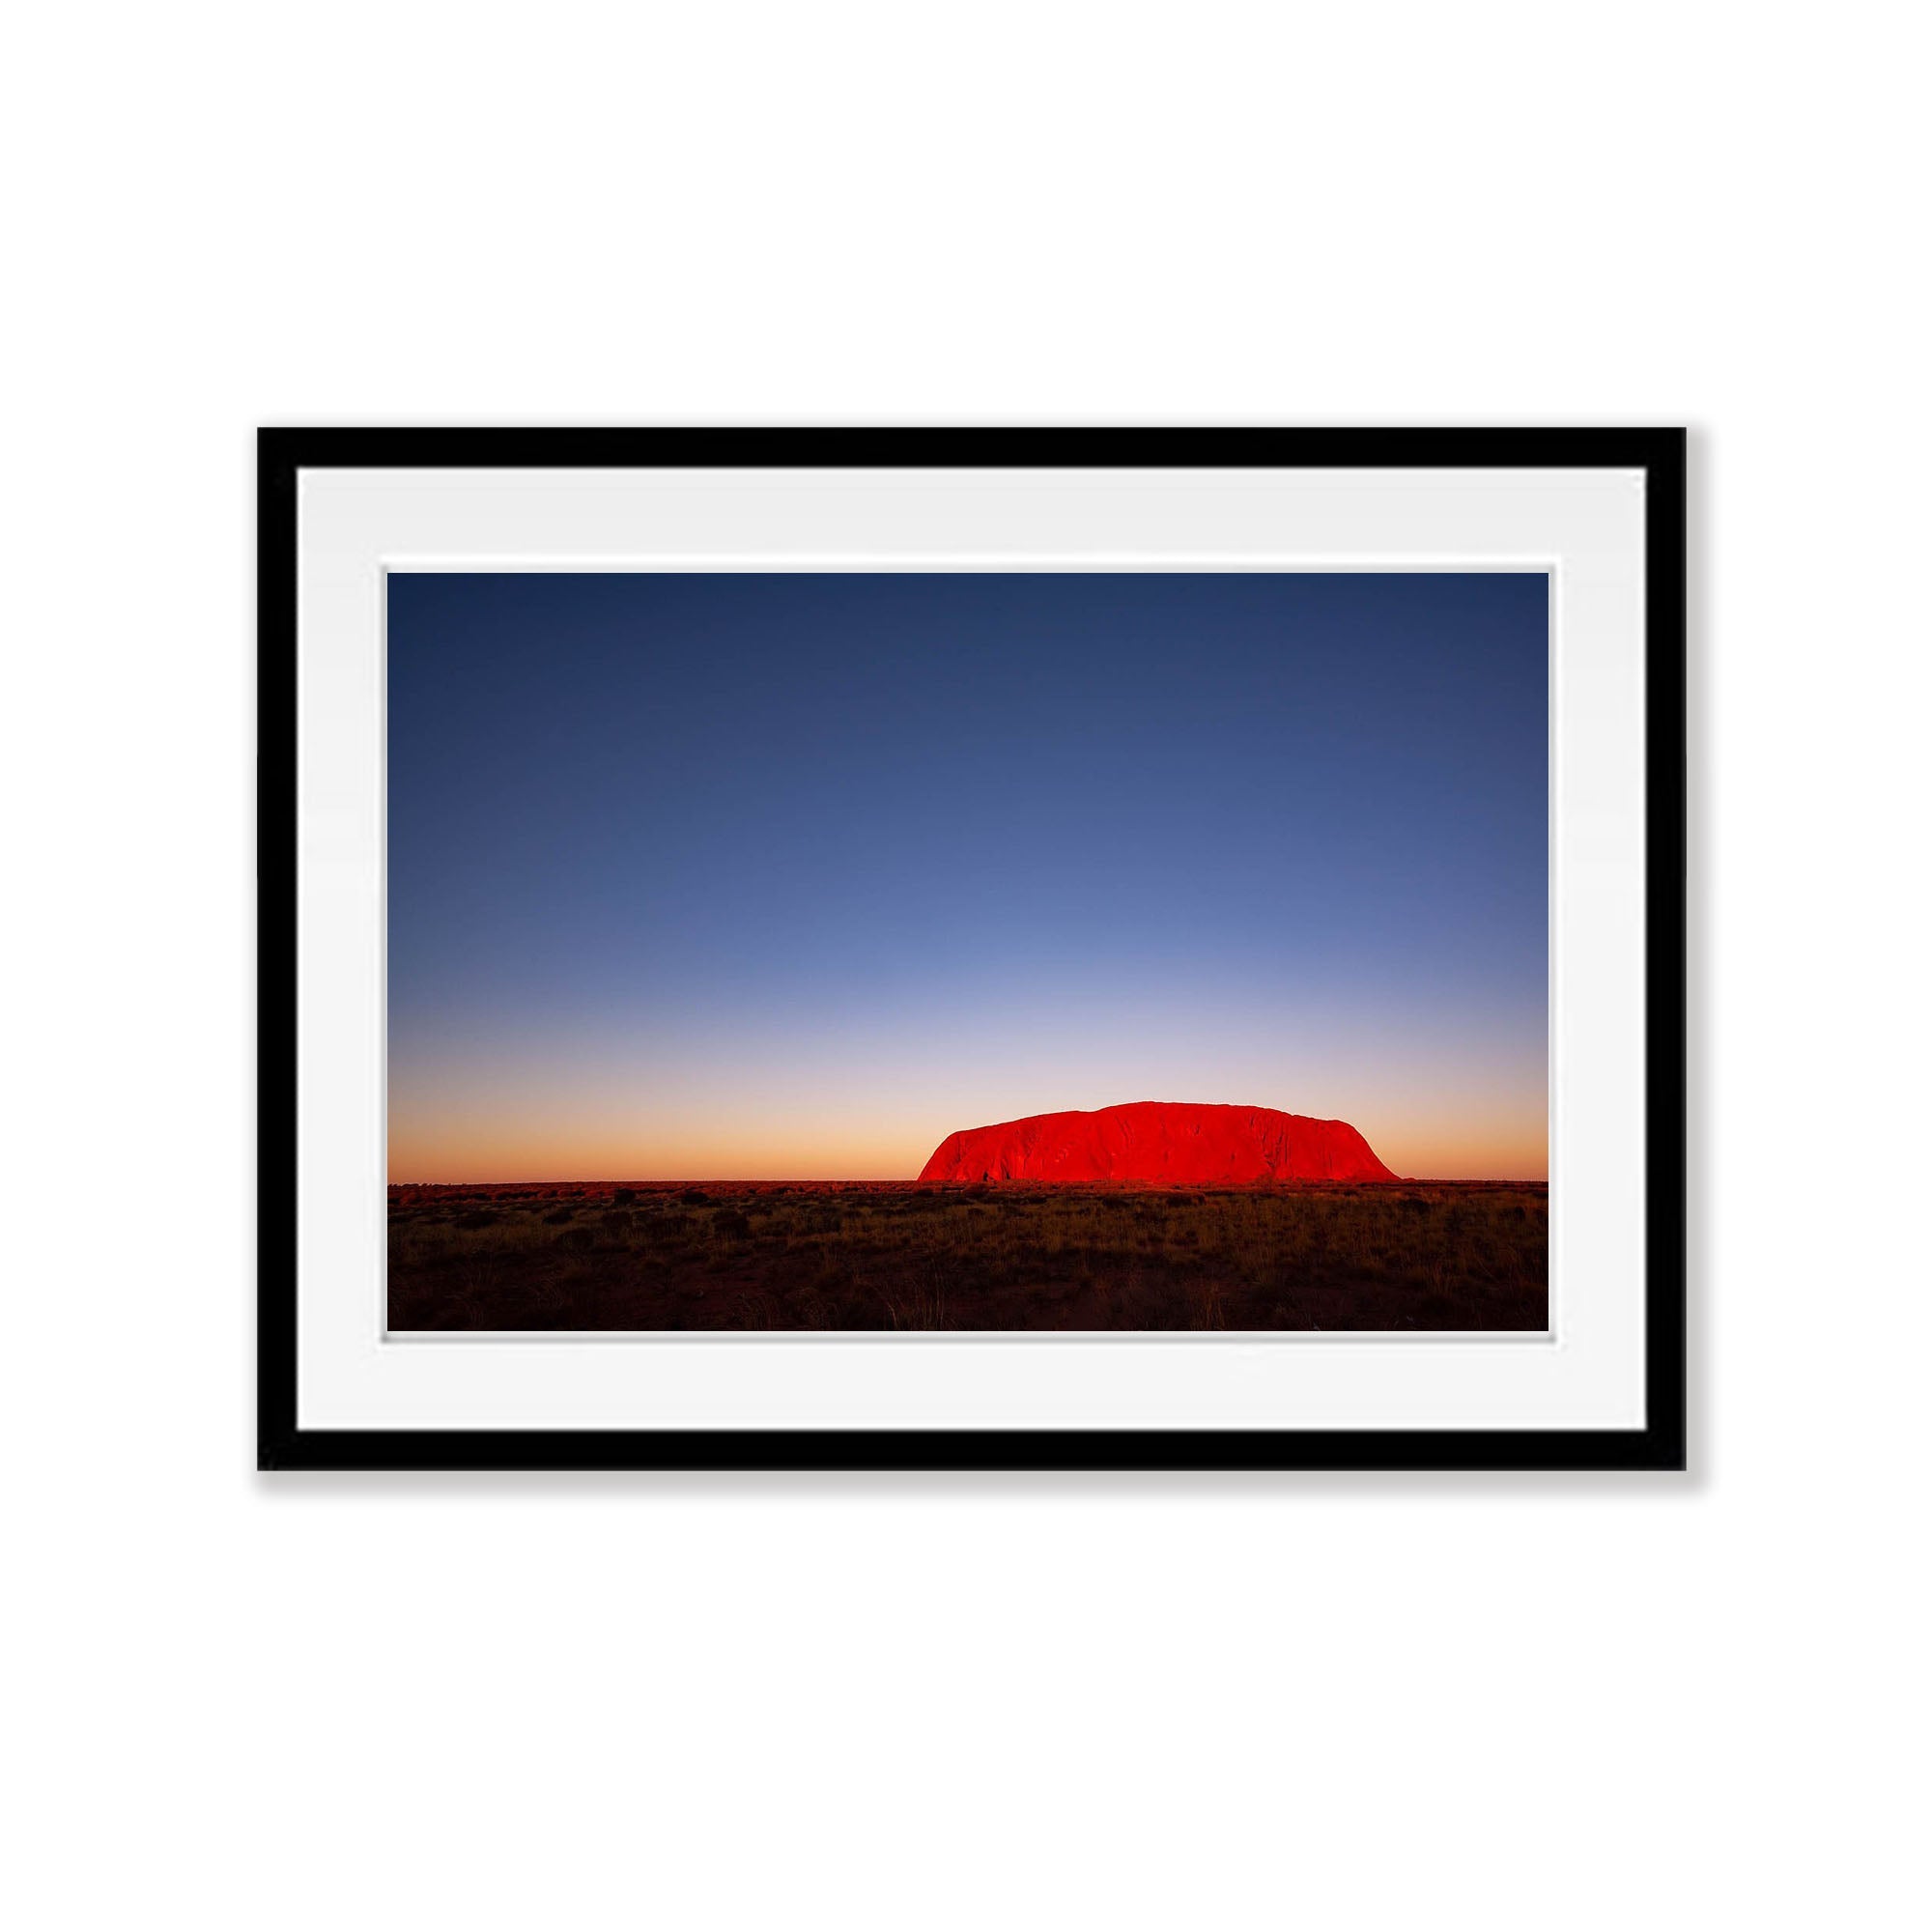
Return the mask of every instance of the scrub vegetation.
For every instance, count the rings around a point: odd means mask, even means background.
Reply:
[[[554,1184],[391,1188],[389,1210],[389,1324],[392,1330],[1543,1330],[1548,1321],[1548,1195],[1542,1183],[1395,1183],[1201,1189],[892,1184]]]

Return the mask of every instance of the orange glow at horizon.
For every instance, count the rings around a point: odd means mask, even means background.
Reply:
[[[691,1131],[626,1131],[615,1122],[594,1122],[538,1135],[497,1122],[392,1121],[387,1166],[389,1184],[531,1181],[911,1181],[939,1143],[952,1131],[1048,1109],[1027,1108],[982,1121],[935,1118],[928,1128],[897,1123],[895,1131],[830,1122],[762,1136],[695,1123]],[[1396,1174],[1417,1179],[1546,1180],[1549,1170],[1547,1133],[1542,1120],[1378,1122],[1366,1115],[1350,1121]]]

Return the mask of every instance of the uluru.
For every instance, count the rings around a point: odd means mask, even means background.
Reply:
[[[1048,1182],[1130,1181],[1178,1185],[1250,1184],[1277,1181],[1381,1181],[1397,1179],[1355,1128],[1343,1121],[1320,1120],[1256,1106],[1148,1101],[1086,1111],[1058,1112],[952,1132],[939,1145],[918,1177],[922,1182]]]

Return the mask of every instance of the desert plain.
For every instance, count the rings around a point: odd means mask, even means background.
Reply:
[[[792,1330],[857,1331],[1542,1330],[1548,1326],[1548,1192],[1545,1182],[1393,1181],[1190,1187],[902,1182],[542,1182],[391,1186],[388,1204],[388,1325],[391,1332]]]

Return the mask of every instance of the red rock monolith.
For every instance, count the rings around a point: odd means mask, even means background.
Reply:
[[[1060,1112],[953,1132],[933,1152],[919,1177],[921,1181],[1132,1181],[1178,1185],[1229,1184],[1306,1180],[1372,1181],[1397,1179],[1352,1125],[1252,1106],[1147,1101],[1086,1111]]]

